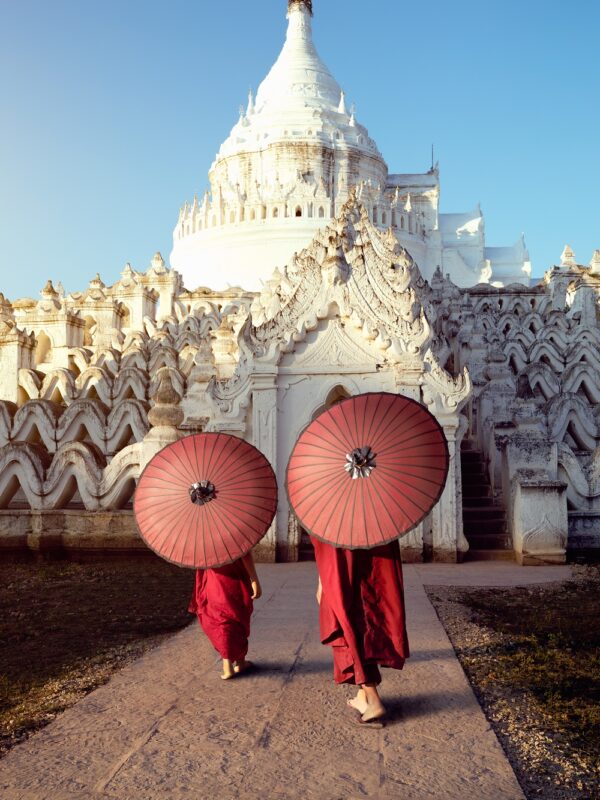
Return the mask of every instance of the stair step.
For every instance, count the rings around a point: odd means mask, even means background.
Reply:
[[[463,490],[463,505],[467,507],[471,508],[490,505],[492,500],[490,492],[488,490],[488,495],[483,496],[479,494],[475,495],[466,494]]]
[[[477,550],[500,550],[507,549],[512,551],[512,541],[510,536],[506,532],[500,533],[471,534],[468,538],[470,547]]]
[[[472,507],[465,504],[463,506],[463,516],[470,519],[479,518],[483,520],[492,519],[496,519],[500,517],[505,518],[505,512],[503,508],[497,505],[490,503],[485,505]]]
[[[506,535],[506,524],[504,520],[494,520],[482,524],[479,520],[475,522],[466,519],[463,523],[463,528],[465,535],[469,540],[471,536],[492,535]]]
[[[513,550],[505,550],[507,549],[496,550],[478,549],[470,548],[464,557],[464,561],[488,560],[511,561],[515,561]]]
[[[463,482],[463,496],[473,496],[480,497],[482,492],[489,492],[490,488],[489,482],[483,482],[483,481],[478,484],[471,482]]]
[[[504,507],[496,502],[492,493],[489,474],[486,462],[481,451],[476,448],[473,440],[463,440],[461,447],[462,496],[463,508],[463,530],[470,547],[465,560],[514,560],[514,555],[511,536],[507,532],[506,516]]]
[[[467,471],[462,471],[462,478],[464,484],[473,484],[475,485],[482,484],[489,485],[489,476],[485,473],[483,471],[475,473],[471,473]]]

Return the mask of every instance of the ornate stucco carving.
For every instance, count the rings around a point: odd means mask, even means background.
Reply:
[[[566,546],[567,540],[567,531],[557,527],[547,514],[544,515],[540,522],[522,534],[522,540],[523,552],[528,553],[536,553],[540,552],[547,553],[558,552],[563,553]]]
[[[337,313],[363,332],[365,339],[375,341],[382,351],[390,351],[389,357],[392,362],[405,353],[419,353],[431,342],[433,335],[428,315],[435,316],[427,295],[429,290],[410,254],[400,246],[393,235],[382,235],[371,223],[364,207],[352,196],[345,205],[339,218],[317,235],[309,247],[295,256],[282,273],[278,269],[251,306],[253,328],[251,332],[252,350],[259,356],[264,354],[273,342],[278,342],[283,351],[288,351],[323,319]]]
[[[340,320],[332,320],[326,330],[318,339],[314,346],[295,358],[293,366],[295,371],[327,370],[329,373],[333,368],[354,367],[369,365],[373,360],[373,352],[366,347],[362,347],[348,336]]]

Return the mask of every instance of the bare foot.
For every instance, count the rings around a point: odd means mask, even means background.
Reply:
[[[386,711],[377,691],[376,687],[367,685],[360,688],[355,697],[347,701],[349,706],[359,712],[360,716],[360,723],[366,723],[373,722],[380,719],[385,716]]]
[[[235,662],[233,662],[228,659],[223,659],[223,671],[221,675],[221,680],[227,680],[232,678],[236,676],[235,666]]]
[[[245,660],[237,661],[233,662],[233,668],[236,675],[242,674],[254,668],[254,663],[250,661],[243,659]]]
[[[362,716],[367,710],[368,706],[364,691],[363,689],[359,689],[355,697],[347,700],[347,705],[357,710]]]
[[[385,708],[382,703],[377,704],[379,705],[368,706],[366,711],[362,714],[360,719],[362,723],[370,723],[381,719],[385,716],[386,712]]]

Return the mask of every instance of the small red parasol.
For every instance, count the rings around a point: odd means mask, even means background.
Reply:
[[[433,415],[419,403],[403,396],[387,393],[367,393],[344,400],[318,416],[301,434],[290,457],[287,470],[287,487],[290,503],[302,526],[312,535],[332,545],[351,549],[370,548],[389,542],[410,531],[428,514],[440,497],[447,477],[449,457],[446,439],[441,427]]]
[[[142,537],[149,547],[166,560],[187,567],[206,568],[222,566],[244,556],[266,533],[273,519],[277,505],[277,484],[273,469],[263,454],[252,445],[237,437],[221,433],[202,433],[182,438],[156,454],[143,471],[135,493],[134,506],[135,517]]]

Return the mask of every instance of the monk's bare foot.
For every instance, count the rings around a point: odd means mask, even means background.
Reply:
[[[359,712],[361,723],[373,723],[385,716],[386,712],[385,708],[379,696],[376,686],[366,685],[360,688],[355,697],[347,701],[349,706]]]
[[[236,674],[235,667],[235,663],[228,659],[223,659],[223,670],[221,676],[221,680],[227,680],[233,678]]]
[[[360,719],[362,723],[371,723],[380,720],[385,716],[386,712],[385,708],[381,702],[378,704],[368,705],[367,710],[362,714]]]
[[[236,675],[242,674],[254,668],[254,663],[245,659],[243,660],[233,662],[233,668]]]
[[[347,700],[347,704],[351,707],[358,711],[361,716],[367,711],[368,706],[364,691],[363,689],[359,689],[355,697]]]

